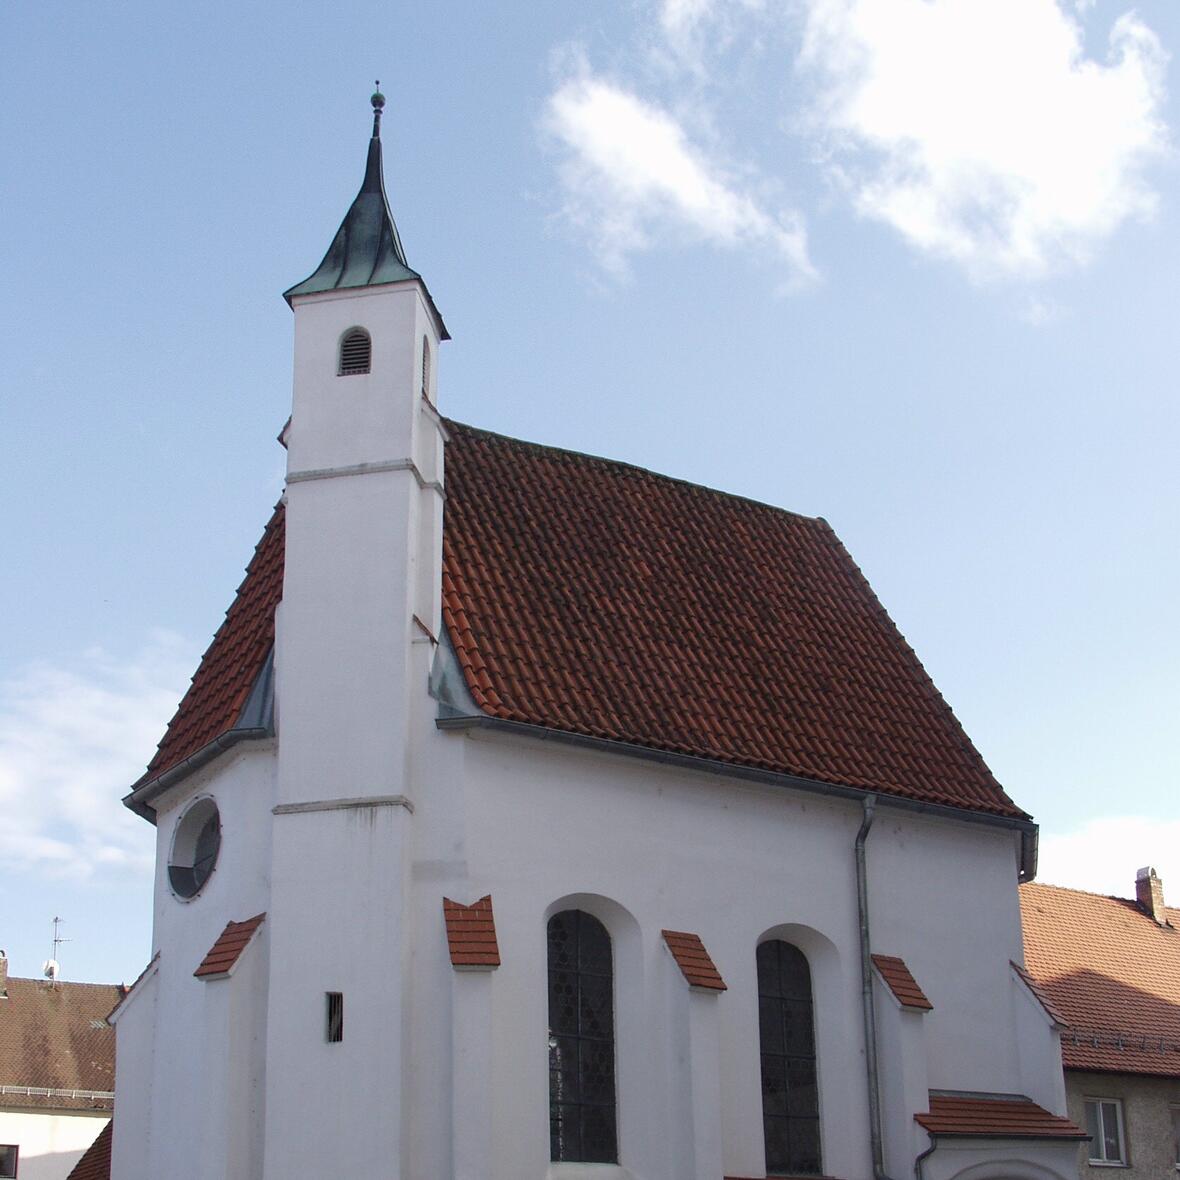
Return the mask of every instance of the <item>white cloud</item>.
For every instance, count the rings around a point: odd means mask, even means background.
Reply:
[[[1157,202],[1143,169],[1168,148],[1162,116],[1164,52],[1154,33],[1132,13],[1118,18],[1111,31],[1108,63],[1086,57],[1078,20],[1052,0],[807,0],[804,37],[799,59],[804,75],[819,83],[809,123],[823,138],[831,173],[848,189],[861,213],[889,224],[920,250],[962,265],[975,279],[1038,278],[1066,264],[1080,263],[1127,219],[1150,216]]]
[[[1134,897],[1136,869],[1149,865],[1156,868],[1164,882],[1166,903],[1180,906],[1180,821],[1143,816],[1110,816],[1092,820],[1073,831],[1062,834],[1048,834],[1042,829],[1040,841],[1038,881],[1122,897]]]
[[[765,11],[765,0],[662,0],[659,10],[660,31],[668,47],[684,66],[700,76],[706,72],[705,57],[729,45],[743,30],[749,31],[749,17]]]
[[[770,212],[689,139],[684,129],[670,113],[591,73],[582,65],[549,96],[544,127],[562,146],[566,155],[561,170],[567,217],[592,238],[605,268],[618,276],[626,273],[628,256],[675,232],[720,246],[770,249],[787,267],[790,283],[797,284],[816,277],[808,257],[806,233],[800,217],[792,211]]]
[[[40,662],[16,671],[0,683],[0,862],[9,871],[83,878],[110,871],[144,872],[153,863],[154,843],[151,828],[119,803],[152,754],[196,664],[192,647],[172,634],[158,632],[141,652],[121,663],[102,651],[90,651],[69,666]]]

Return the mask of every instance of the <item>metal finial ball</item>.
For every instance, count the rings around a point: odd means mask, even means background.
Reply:
[[[374,109],[380,111],[384,106],[386,101],[385,96],[379,91],[380,81],[375,84],[377,88],[371,99],[371,103]]]

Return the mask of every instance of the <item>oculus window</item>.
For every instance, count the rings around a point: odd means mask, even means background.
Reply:
[[[198,800],[185,811],[176,825],[168,867],[169,882],[175,894],[184,899],[195,897],[202,889],[214,870],[220,849],[221,833],[219,812],[213,798],[206,797]]]
[[[588,913],[570,909],[554,915],[548,922],[549,1048],[551,1161],[618,1162],[616,1114],[612,947],[610,937],[602,923]]]

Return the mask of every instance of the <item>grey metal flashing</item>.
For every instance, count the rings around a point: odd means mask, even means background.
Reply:
[[[234,726],[158,776],[133,789],[122,801],[128,808],[154,824],[157,816],[152,801],[188,776],[243,741],[266,739],[274,736],[274,651],[272,646],[258,673]]]
[[[1034,821],[915,800],[871,790],[813,780],[785,773],[764,770],[697,756],[680,754],[621,741],[606,739],[478,714],[452,714],[436,717],[435,726],[442,730],[486,729],[608,753],[627,756],[694,771],[848,800],[860,804],[868,796],[877,795],[878,805],[930,816],[1015,831],[1021,835],[1021,881],[1032,880],[1036,870],[1035,858],[1037,825]]]
[[[276,815],[301,814],[337,810],[345,810],[387,807],[401,807],[413,815],[414,807],[412,801],[404,795],[356,797],[293,803],[278,804],[272,808],[272,814]]]

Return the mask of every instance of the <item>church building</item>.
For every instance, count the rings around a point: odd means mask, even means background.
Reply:
[[[226,616],[128,806],[157,828],[153,960],[115,1011],[118,1069],[110,1173],[115,1179],[664,1180],[822,1176],[851,1180],[1066,1180],[1086,1134],[1065,1117],[1059,1026],[1024,976],[1017,884],[1035,876],[1037,827],[997,782],[828,523],[613,461],[508,438],[443,416],[440,350],[449,333],[423,277],[409,266],[384,190],[378,93],[363,183],[318,269],[285,293],[294,317],[294,375],[285,488]]]

